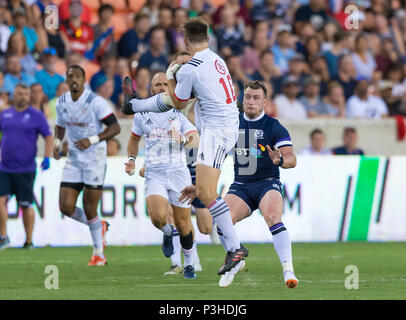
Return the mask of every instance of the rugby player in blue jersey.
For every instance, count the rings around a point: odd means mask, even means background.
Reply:
[[[266,115],[264,111],[267,94],[267,90],[262,83],[255,81],[246,84],[244,92],[243,113],[240,114],[239,131],[239,137],[235,149],[234,166],[235,174],[234,181],[224,199],[230,209],[232,219],[234,224],[250,216],[253,211],[259,208],[273,237],[273,244],[282,265],[284,281],[289,288],[295,288],[298,282],[293,269],[291,243],[290,237],[286,228],[282,222],[283,202],[283,196],[282,185],[279,179],[279,167],[286,169],[296,167],[296,160],[291,139],[287,130],[275,119]],[[233,268],[222,276],[219,283],[220,287],[226,287],[231,284],[236,273],[244,268],[246,262],[242,260]],[[195,190],[194,186],[188,186],[182,192],[181,200],[187,199],[192,200],[195,196]],[[220,239],[224,246],[224,235],[218,227]]]

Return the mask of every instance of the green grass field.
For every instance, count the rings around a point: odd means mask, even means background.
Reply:
[[[271,244],[246,244],[251,253],[247,260],[247,271],[238,274],[230,288],[219,288],[217,272],[224,258],[224,251],[221,246],[207,245],[198,246],[204,272],[198,272],[196,280],[187,280],[180,276],[164,276],[163,273],[169,269],[170,260],[164,257],[159,246],[106,247],[106,256],[110,265],[104,267],[88,267],[87,263],[93,250],[89,247],[60,248],[37,248],[31,252],[16,248],[0,251],[0,299],[184,299],[406,299],[406,243],[333,243],[311,244],[298,243],[293,245],[295,272],[300,281],[299,286],[295,289],[287,289],[283,282],[280,263]],[[359,290],[346,290],[343,282],[347,276],[344,272],[346,265],[356,265],[359,270]],[[59,290],[47,290],[44,286],[45,278],[49,275],[44,272],[46,265],[56,265],[59,270]]]

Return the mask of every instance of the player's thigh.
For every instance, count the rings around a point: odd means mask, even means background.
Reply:
[[[210,234],[212,231],[213,223],[213,219],[208,209],[206,208],[195,208],[195,212],[197,223],[198,228],[201,233],[206,234]]]
[[[234,224],[242,220],[247,217],[251,214],[251,211],[248,205],[244,200],[237,196],[238,195],[228,193],[224,198],[224,200],[227,204],[230,210],[231,217]]]
[[[174,218],[175,225],[180,235],[185,236],[189,234],[192,228],[191,218],[191,214],[190,208],[179,207],[172,205],[172,207]]]
[[[75,183],[77,184],[71,183],[61,183],[61,185],[59,193],[59,207],[61,212],[66,215],[70,215],[74,212],[76,205],[77,199],[82,189],[83,184],[79,183]]]
[[[166,187],[168,194],[169,203],[173,206],[190,209],[191,205],[187,203],[183,203],[179,201],[179,197],[181,196],[181,192],[186,186],[190,186],[192,183],[192,181],[189,170],[186,166],[179,168],[173,169],[169,169],[168,171]]]
[[[218,194],[217,191],[217,186],[221,171],[218,169],[201,164],[196,164],[196,187],[197,197],[207,206],[213,201],[214,201]]]
[[[89,219],[89,214],[93,216],[97,215],[97,209],[102,193],[102,186],[92,186],[84,184],[83,197],[83,207]]]
[[[277,223],[281,222],[283,209],[283,198],[280,192],[276,190],[268,190],[265,194],[260,201],[259,208],[263,216],[269,227]]]
[[[146,203],[148,212],[150,217],[154,224],[154,225],[158,223],[159,224],[165,225],[168,218],[168,199],[165,197],[161,195],[155,194],[151,194],[153,195],[148,195],[146,198]]]

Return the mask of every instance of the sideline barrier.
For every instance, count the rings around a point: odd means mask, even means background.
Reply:
[[[406,156],[378,157],[336,156],[298,156],[298,166],[294,169],[281,169],[281,180],[284,186],[285,197],[283,219],[293,242],[328,242],[357,240],[362,241],[406,241]],[[109,245],[134,245],[161,244],[163,234],[153,226],[146,212],[144,196],[144,179],[137,174],[144,160],[141,156],[137,158],[136,174],[131,177],[124,173],[124,162],[128,159],[123,157],[113,157],[108,159],[108,163],[102,201],[99,206],[99,212],[111,225],[107,238]],[[33,239],[36,246],[50,245],[57,246],[91,245],[91,238],[87,226],[62,216],[58,208],[59,185],[65,160],[56,161],[52,160],[50,170],[43,172],[38,168],[35,186],[35,205],[36,218]],[[237,224],[238,233],[242,242],[272,242],[272,237],[258,209],[247,219]],[[16,213],[16,202],[14,196],[8,203],[9,212],[8,231],[12,246],[20,246],[26,241],[20,212]],[[224,169],[220,178],[219,188],[228,187],[233,180],[232,158],[228,157],[224,165]],[[210,236],[201,234],[197,231],[196,220],[193,216],[197,241],[201,243],[210,243]],[[78,206],[82,205],[81,195],[78,200]]]

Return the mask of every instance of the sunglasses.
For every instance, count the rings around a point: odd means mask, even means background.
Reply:
[[[55,55],[57,54],[56,49],[51,47],[49,48],[45,48],[43,52],[44,54]]]

